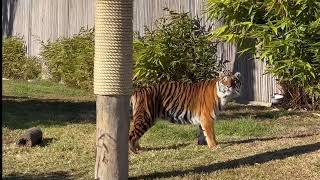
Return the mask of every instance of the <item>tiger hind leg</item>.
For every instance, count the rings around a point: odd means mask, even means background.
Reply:
[[[129,149],[134,153],[138,153],[139,150],[141,150],[141,148],[138,141],[143,135],[153,124],[154,123],[147,123],[146,121],[140,120],[135,120],[132,128],[129,134]]]
[[[199,145],[207,145],[206,136],[205,138],[203,130],[200,124],[198,128],[197,139],[196,144]]]
[[[130,140],[129,138],[129,150],[134,153],[137,154],[140,149],[141,151],[141,148],[138,142],[138,138],[137,140]]]

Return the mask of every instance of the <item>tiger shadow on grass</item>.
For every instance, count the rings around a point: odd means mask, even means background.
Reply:
[[[306,134],[301,134],[286,136],[265,137],[249,138],[250,139],[238,140],[222,141],[218,143],[223,147],[223,148],[239,144],[243,144],[256,142],[260,142],[285,139],[301,138],[308,137],[312,136],[319,135],[320,133],[304,133]],[[182,143],[165,146],[153,147],[141,147],[141,152],[152,151],[171,150],[175,150],[180,149],[193,144],[201,145],[207,145],[204,139],[203,140],[201,144],[197,143],[199,142],[191,143]],[[196,142],[197,141],[200,140],[195,138]],[[204,138],[203,134],[201,137]]]
[[[280,160],[285,159],[289,157],[296,156],[317,151],[320,150],[320,143],[318,142],[316,143],[298,146],[271,151],[269,151],[258,154],[237,159],[220,162],[215,163],[210,165],[202,166],[195,167],[191,169],[181,170],[176,170],[161,172],[157,172],[146,175],[131,177],[128,179],[148,179],[178,177],[189,175],[191,173],[196,174],[211,173],[217,171],[229,169],[234,169],[238,168],[242,166],[252,166],[256,164],[256,163],[261,164],[269,162],[275,160]]]
[[[153,151],[168,150],[174,150],[186,147],[187,146],[191,144],[189,143],[178,143],[180,144],[175,144],[167,146],[155,147],[141,147],[141,151],[143,152],[144,151]]]
[[[224,145],[224,147],[225,147],[233,145],[249,143],[252,143],[257,141],[259,142],[268,141],[277,140],[286,139],[301,138],[315,136],[320,134],[320,133],[308,133],[304,134],[300,134],[287,136],[283,136],[267,137],[263,137],[253,138],[241,140],[237,140],[225,141],[219,143]]]

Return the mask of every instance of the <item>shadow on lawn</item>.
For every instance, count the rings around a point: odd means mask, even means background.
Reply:
[[[224,111],[220,113],[218,119],[225,119],[225,120],[229,119],[250,118],[260,120],[269,120],[278,118],[282,116],[286,116],[299,115],[303,114],[303,112],[295,111],[280,110],[276,111],[270,111],[273,109],[269,107],[259,106],[248,105],[234,104],[230,104],[232,105],[227,105],[227,106]]]
[[[141,150],[144,151],[152,151],[167,150],[172,150],[182,148],[187,146],[191,144],[188,143],[178,143],[180,144],[169,145],[171,146],[159,147],[141,147]]]
[[[3,126],[12,129],[24,129],[40,125],[63,125],[74,122],[81,123],[95,123],[95,101],[82,101],[78,102],[74,100],[48,99],[41,99],[25,97],[3,96],[2,99],[2,112],[3,110],[2,118],[4,119]],[[289,111],[270,111],[270,108],[258,106],[247,106],[234,104],[227,107],[225,112],[224,112],[219,115],[219,119],[229,119],[250,118],[261,120],[274,119],[283,116],[298,115],[303,112]]]
[[[196,167],[192,169],[182,170],[176,170],[164,172],[158,172],[147,175],[143,175],[129,178],[130,179],[146,179],[161,178],[165,178],[188,175],[190,173],[200,174],[203,173],[209,173],[220,170],[237,168],[241,166],[250,166],[259,163],[259,164],[268,162],[274,160],[279,160],[294,156],[300,155],[316,151],[320,149],[320,142],[317,143],[299,146],[289,148],[266,152],[259,154],[238,159],[215,163],[207,166],[202,166]]]
[[[74,122],[81,123],[95,123],[95,102],[93,101],[79,102],[67,100],[51,99],[40,99],[24,97],[14,97],[2,96],[2,109],[3,126],[12,129],[24,129],[36,126],[42,125],[46,126],[51,125],[63,125]]]
[[[73,179],[73,178],[69,173],[62,171],[58,171],[56,172],[51,172],[43,174],[39,174],[35,175],[31,174],[24,174],[14,173],[4,176],[3,175],[3,179],[11,180],[16,179],[33,180],[53,179],[60,180],[64,180]]]
[[[306,134],[301,134],[289,136],[270,137],[263,137],[247,139],[243,140],[239,140],[231,141],[221,142],[221,144],[230,144],[230,145],[246,143],[251,143],[257,141],[268,141],[275,140],[294,138],[301,138],[308,137],[312,136],[319,135],[319,133],[310,133]]]
[[[58,140],[55,138],[43,138],[43,142],[39,145],[42,147],[45,147],[50,145],[52,142]]]
[[[260,111],[264,110],[268,110],[272,109],[272,108],[264,106],[249,105],[237,104],[236,104],[232,102],[228,104],[227,104],[225,108],[227,110],[236,111],[240,110],[253,111],[253,110],[256,111],[256,110]]]
[[[247,139],[243,140],[225,141],[219,142],[219,144],[225,144],[227,145],[223,147],[225,147],[237,144],[250,143],[257,141],[268,141],[275,140],[286,139],[301,138],[313,136],[319,135],[320,133],[308,133],[304,134],[298,134],[287,136],[269,137],[260,137]],[[205,145],[206,147],[207,143],[205,142],[202,144],[198,144],[201,145]]]

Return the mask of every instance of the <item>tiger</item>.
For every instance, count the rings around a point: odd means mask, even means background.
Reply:
[[[234,74],[230,73],[223,74],[216,78],[204,80],[194,83],[172,81],[136,89],[132,94],[130,100],[132,108],[132,118],[133,124],[128,136],[129,150],[136,154],[141,148],[138,142],[145,132],[155,124],[157,119],[165,119],[176,124],[191,124],[198,125],[202,128],[208,147],[212,149],[219,147],[216,138],[214,130],[214,122],[217,116],[223,109],[226,103],[240,95],[241,85],[241,75],[238,71]]]

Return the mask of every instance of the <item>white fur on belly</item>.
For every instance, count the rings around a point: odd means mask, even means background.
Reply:
[[[196,115],[197,116],[192,116],[191,119],[192,124],[193,124],[197,125],[200,124],[200,117]]]

